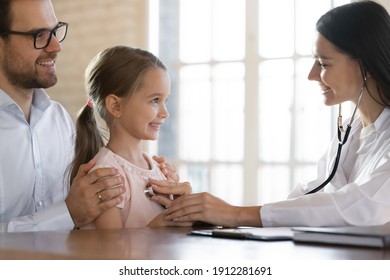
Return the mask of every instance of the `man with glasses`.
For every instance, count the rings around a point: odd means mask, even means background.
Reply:
[[[122,180],[113,169],[99,169],[86,175],[94,163],[90,162],[81,167],[70,188],[67,183],[66,171],[74,153],[74,129],[72,120],[63,107],[49,98],[42,88],[49,88],[57,83],[56,68],[56,58],[61,49],[60,43],[66,38],[68,24],[57,20],[50,0],[0,0],[0,232],[15,231],[60,230],[68,230],[91,222],[101,213],[119,203],[123,192]]]
[[[39,29],[35,31],[25,32],[8,30],[0,31],[0,34],[4,36],[12,34],[15,35],[21,35],[30,37],[34,38],[34,48],[37,49],[43,49],[47,47],[50,43],[53,34],[57,39],[60,44],[65,38],[67,33],[68,25],[68,23],[63,22],[59,22],[57,26],[51,30],[43,28],[44,29]]]

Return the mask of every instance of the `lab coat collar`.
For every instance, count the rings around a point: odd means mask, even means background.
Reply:
[[[383,111],[374,123],[376,130],[378,131],[382,130],[387,129],[389,128],[390,116],[390,109],[389,107],[385,107]]]

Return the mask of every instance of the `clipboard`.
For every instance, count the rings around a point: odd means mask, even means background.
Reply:
[[[292,240],[293,234],[292,229],[287,227],[265,228],[240,227],[242,228],[227,228],[209,229],[193,230],[188,233],[188,235],[202,236],[207,237],[221,238],[236,239],[246,240],[265,241],[283,241]]]

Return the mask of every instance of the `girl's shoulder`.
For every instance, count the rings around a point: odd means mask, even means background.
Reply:
[[[118,164],[114,157],[114,154],[108,149],[104,147],[103,146],[95,156],[94,159],[96,162],[95,166],[93,167],[91,171],[96,169],[99,168],[111,167],[118,168]]]

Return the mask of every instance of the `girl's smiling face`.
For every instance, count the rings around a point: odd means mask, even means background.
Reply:
[[[169,115],[166,106],[166,102],[170,93],[170,80],[167,71],[160,68],[156,68],[147,71],[143,76],[139,87],[130,97],[122,99],[121,113],[121,117],[117,120],[122,128],[129,136],[139,140],[154,140],[158,139],[160,128],[164,121]]]

